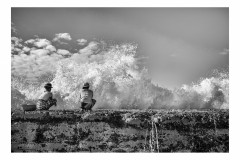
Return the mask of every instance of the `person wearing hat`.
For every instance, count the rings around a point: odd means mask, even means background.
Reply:
[[[89,83],[84,83],[84,84],[80,92],[80,96],[81,106],[82,110],[92,110],[92,107],[95,105],[96,101],[97,100],[93,99],[93,91],[88,88],[90,87]]]
[[[46,83],[44,86],[45,90],[43,94],[40,96],[36,106],[37,106],[37,110],[47,110],[54,105],[56,106],[57,100],[55,99],[53,99],[53,95],[51,91],[52,87],[53,88],[51,83]]]

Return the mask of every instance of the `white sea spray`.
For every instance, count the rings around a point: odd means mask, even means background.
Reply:
[[[22,103],[35,103],[40,95],[43,91],[43,87],[46,82],[51,82],[53,85],[53,92],[55,97],[58,101],[57,109],[75,109],[79,108],[79,92],[84,82],[89,82],[94,93],[94,98],[97,102],[94,108],[123,109],[146,109],[150,108],[159,109],[165,108],[184,109],[200,109],[204,108],[229,109],[229,82],[228,73],[216,71],[214,75],[203,78],[196,82],[190,85],[184,85],[180,88],[174,90],[160,87],[153,84],[149,78],[147,69],[138,65],[140,63],[138,58],[136,58],[137,44],[122,44],[120,45],[113,45],[96,52],[77,53],[64,58],[55,58],[55,63],[50,65],[46,72],[43,70],[36,76],[29,71],[18,74],[12,71],[12,108],[19,108]],[[19,63],[19,58],[32,55],[20,56],[12,56],[12,64]]]

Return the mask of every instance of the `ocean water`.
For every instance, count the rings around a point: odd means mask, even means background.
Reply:
[[[221,71],[214,70],[212,74],[207,77],[203,77],[190,85],[182,85],[182,87],[175,89],[164,88],[159,85],[154,85],[148,75],[148,70],[143,67],[139,67],[139,60],[136,56],[137,45],[133,44],[123,44],[119,45],[113,45],[96,53],[75,54],[62,58],[57,58],[47,69],[43,70],[36,75],[30,72],[24,72],[25,68],[21,68],[22,73],[12,71],[11,90],[11,94],[12,109],[16,109],[20,108],[22,104],[30,104],[35,103],[40,95],[43,91],[43,87],[46,82],[52,82],[54,96],[58,101],[57,106],[53,109],[75,109],[79,108],[79,92],[84,82],[89,82],[94,93],[94,98],[97,102],[93,109],[107,108],[105,109],[180,109],[229,109],[229,77],[227,71]],[[12,56],[12,65],[21,60],[33,58],[33,55],[23,55],[18,55]],[[46,55],[45,58],[48,59],[52,55]]]

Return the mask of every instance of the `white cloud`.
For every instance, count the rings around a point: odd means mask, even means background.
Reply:
[[[98,50],[99,52],[99,43],[95,41],[90,42],[85,48],[79,50],[79,53],[83,54],[90,55],[97,52]]]
[[[37,39],[30,39],[24,42],[26,44],[31,44],[39,48],[41,48],[45,47],[52,44],[51,43],[49,40],[45,39],[35,38]]]
[[[36,41],[34,39],[30,39],[24,42],[24,43],[28,44],[32,44]]]
[[[49,40],[45,39],[35,38],[37,39],[30,39],[24,42],[26,46],[23,47],[22,52],[29,52],[29,50],[31,54],[34,54],[39,56],[49,54],[51,52],[55,52],[56,50],[56,49],[52,44],[51,46],[51,42]],[[13,46],[12,44],[12,49],[13,47],[15,52],[16,50],[16,46]],[[14,40],[16,39],[14,38],[13,38]],[[42,49],[39,49],[40,48]]]
[[[63,56],[56,53],[54,53],[50,55],[52,60],[53,59],[56,61],[63,58]]]
[[[31,50],[31,51],[36,50],[38,49],[36,47],[32,47]]]
[[[15,37],[11,37],[11,43],[16,47],[22,47],[22,44],[21,44],[23,40],[20,38]]]
[[[70,41],[72,39],[69,33],[57,33],[59,34],[55,34],[55,39],[54,37],[53,41],[58,41],[59,42],[61,40],[66,40]]]
[[[32,50],[30,55],[24,54],[18,55],[14,55],[11,60],[12,70],[12,74],[25,76],[29,79],[34,78],[34,79],[38,79],[38,77],[42,75],[51,72],[52,74],[55,70],[55,66],[59,60],[63,58],[64,57],[55,53],[51,54],[53,55],[44,54],[50,51],[47,50],[39,49],[34,51],[33,52]]]
[[[22,42],[22,39],[20,38],[15,37],[11,37],[11,40],[15,42],[15,43]]]
[[[41,47],[45,47],[52,44],[51,43],[49,40],[45,39],[36,39],[34,43],[35,46],[41,48]]]
[[[23,47],[22,42],[23,40],[20,38],[15,37],[11,37],[11,54],[19,54],[21,51]]]
[[[53,52],[57,51],[56,50],[56,49],[53,45],[49,45],[44,48],[50,51]]]
[[[29,52],[31,49],[30,48],[25,46],[22,50],[25,52]]]
[[[11,24],[11,31],[16,34],[17,34],[17,30],[15,25],[12,21]]]
[[[83,46],[84,45],[88,42],[87,41],[86,39],[78,39],[77,41],[79,45]]]
[[[27,79],[32,79],[32,78],[37,80],[41,75],[51,72],[51,73],[55,72],[55,66],[58,61],[63,58],[65,58],[63,56],[55,53],[56,52],[56,48],[52,45],[50,41],[46,39],[40,39],[38,38],[34,39],[30,39],[26,41],[22,45],[22,39],[16,37],[12,37],[11,40],[11,44],[12,54],[13,52],[11,59],[12,70],[12,74],[17,75],[21,75],[26,76]],[[62,51],[62,54],[67,54],[67,52]],[[31,53],[28,55],[24,53],[29,52]]]
[[[58,49],[57,52],[59,54],[64,56],[68,56],[72,54],[67,50],[62,49]]]
[[[37,35],[32,36],[37,39],[38,38],[40,37]]]
[[[14,48],[14,51],[20,52],[21,50],[22,49],[16,48]]]
[[[46,55],[51,51],[44,49],[38,49],[34,50],[31,50],[30,53],[34,55],[41,56]]]

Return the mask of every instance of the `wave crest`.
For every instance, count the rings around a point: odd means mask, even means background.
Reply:
[[[89,82],[94,93],[94,97],[97,101],[95,108],[123,109],[146,109],[150,108],[159,109],[165,108],[186,109],[199,108],[197,109],[206,108],[228,109],[229,87],[228,73],[214,71],[218,74],[207,78],[203,78],[197,83],[190,85],[183,85],[181,88],[173,90],[168,89],[157,86],[151,83],[151,79],[149,78],[147,69],[138,67],[139,61],[136,57],[137,45],[133,44],[124,44],[120,45],[114,45],[106,49],[96,52],[88,52],[81,54],[74,54],[70,57],[61,59],[56,63],[54,72],[50,73],[39,78],[34,83],[30,81],[23,81],[21,77],[12,75],[12,95],[18,95],[16,96],[12,96],[12,107],[19,107],[18,103],[35,103],[37,99],[43,90],[43,85],[47,82],[51,82],[53,86],[54,97],[58,100],[58,109],[74,109],[79,108],[79,91],[85,81]]]

